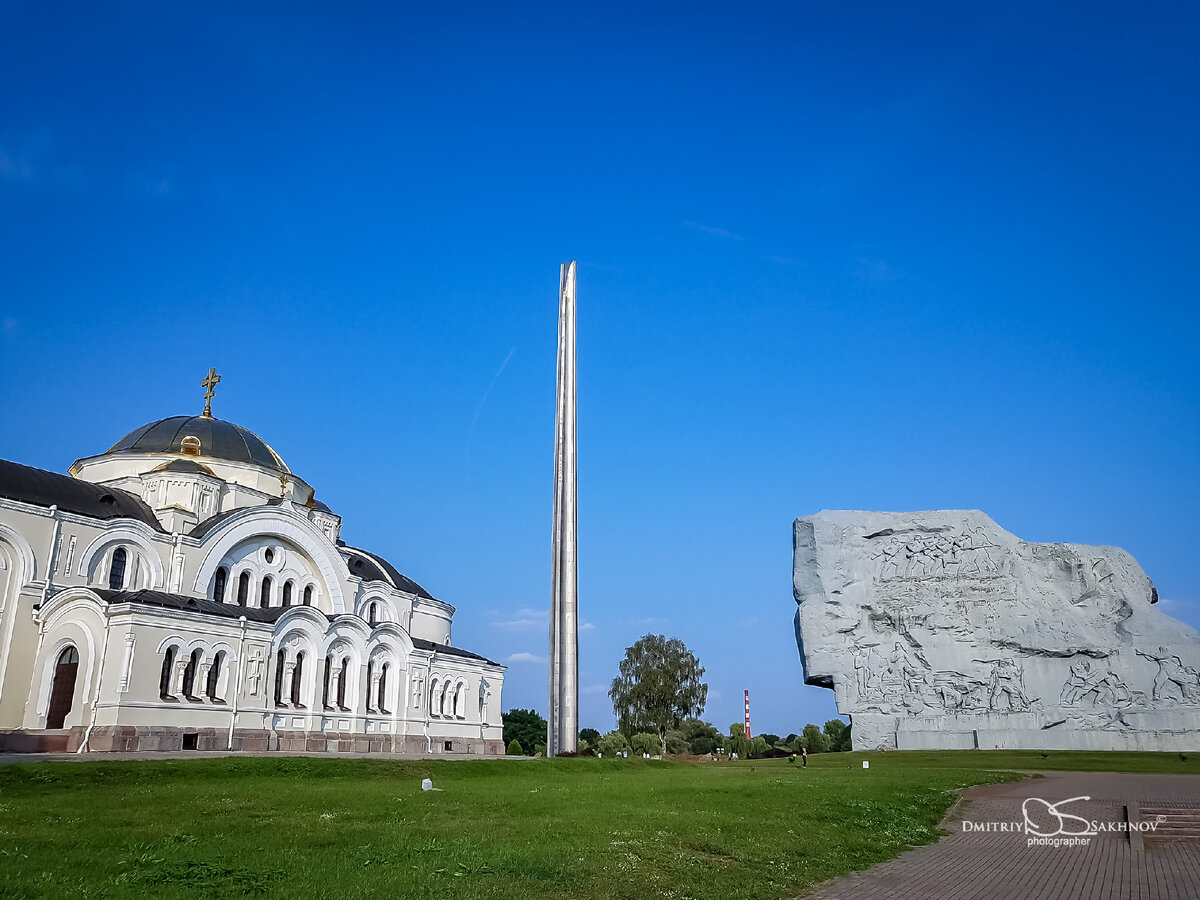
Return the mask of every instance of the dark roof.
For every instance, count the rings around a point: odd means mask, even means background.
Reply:
[[[244,616],[250,621],[273,623],[286,611],[294,607],[279,607],[257,608],[213,601],[208,599],[190,597],[183,595],[150,590],[129,591],[95,590],[94,592],[109,604],[130,603],[183,610],[234,619]]]
[[[436,599],[417,583],[401,573],[386,560],[381,557],[339,542],[340,547],[349,553],[348,567],[351,574],[365,581],[379,581],[390,583],[399,589],[427,599]]]
[[[434,651],[442,654],[478,660],[494,665],[498,664],[482,656],[453,646],[441,644],[418,638],[412,637],[411,639],[415,648]]]
[[[142,499],[124,490],[102,485],[0,459],[0,497],[43,507],[57,505],[59,509],[96,519],[130,518],[141,521],[160,533],[165,531],[156,516]]]
[[[189,532],[189,536],[196,538],[202,538],[222,521],[237,512],[241,511],[242,508],[235,508],[218,513],[199,523]]]
[[[94,590],[108,604],[129,603],[181,610],[234,619],[245,616],[248,621],[275,623],[286,611],[297,608],[293,606],[283,607],[255,608],[151,590],[128,591]],[[412,641],[415,648],[447,655],[479,660],[494,665],[498,665],[486,658],[462,649],[414,637]],[[324,614],[328,620],[332,621],[346,614]]]
[[[201,474],[215,477],[215,473],[208,467],[191,459],[183,458],[176,458],[155,467],[152,471],[157,472],[175,472],[193,474]]]
[[[121,453],[183,453],[182,441],[192,435],[200,441],[200,456],[204,457],[255,464],[286,473],[291,472],[282,459],[262,439],[246,428],[223,420],[202,416],[174,416],[141,426],[128,434],[106,451],[105,455]]]

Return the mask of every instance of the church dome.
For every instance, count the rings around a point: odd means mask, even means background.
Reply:
[[[246,428],[220,419],[202,416],[176,416],[149,423],[132,431],[106,451],[105,455],[125,453],[165,453],[253,464],[289,474],[290,470],[280,456],[263,440]]]

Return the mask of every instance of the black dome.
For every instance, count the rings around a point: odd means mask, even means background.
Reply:
[[[200,444],[198,456],[254,464],[289,474],[290,469],[273,449],[254,433],[239,425],[215,418],[202,416],[176,416],[143,425],[128,434],[110,448],[105,454],[124,453],[163,453],[184,454],[183,441],[190,436],[196,438]]]

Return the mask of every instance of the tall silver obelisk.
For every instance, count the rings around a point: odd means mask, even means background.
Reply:
[[[560,266],[559,312],[552,552],[552,596],[549,643],[549,704],[547,756],[577,751],[578,722],[577,537],[576,332],[576,262]]]

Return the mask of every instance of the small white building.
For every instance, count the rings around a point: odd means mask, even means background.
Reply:
[[[253,431],[211,416],[210,400],[201,416],[175,416],[136,428],[104,453],[76,461],[67,476],[0,460],[0,750],[282,750],[502,754],[501,693],[505,667],[451,645],[452,606],[435,598],[380,557],[339,540],[341,520]]]

